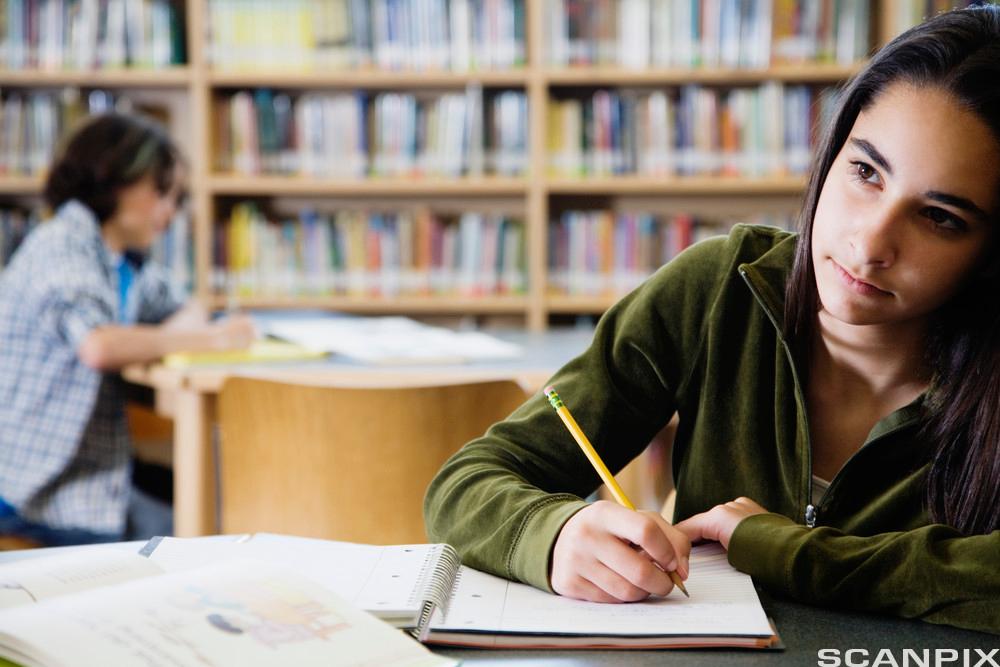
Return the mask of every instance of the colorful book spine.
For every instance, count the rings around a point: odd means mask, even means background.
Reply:
[[[770,82],[756,87],[724,90],[691,84],[672,90],[597,90],[583,98],[550,100],[547,117],[549,173],[555,176],[602,176],[631,174],[648,176],[715,175],[755,177],[805,173],[817,137],[813,135],[816,93],[811,87]]]
[[[166,0],[6,0],[0,8],[0,67],[5,69],[82,70],[130,67],[152,69],[159,69],[181,64],[185,61],[183,42],[183,28],[176,3]]]
[[[49,164],[60,139],[70,131],[88,114],[99,113],[115,108],[132,108],[130,97],[99,90],[91,90],[84,97],[78,89],[69,88],[60,92],[38,91],[22,92],[14,89],[0,97],[0,175],[34,175],[43,172]],[[161,116],[166,114],[160,110],[150,109]]]
[[[448,216],[426,209],[385,212],[360,209],[344,209],[331,214],[302,209],[295,217],[268,215],[252,202],[236,204],[217,237],[214,283],[218,292],[250,297],[343,295],[385,297],[408,295],[456,295],[474,297],[524,293],[527,289],[524,226],[522,220],[503,215],[468,212]]]
[[[873,15],[870,0],[843,1],[837,0],[545,0],[547,63],[556,66],[607,65],[633,69],[695,67],[761,69],[780,63],[834,62],[850,66],[866,57],[871,45]],[[909,9],[900,9],[901,23],[909,22]]]
[[[511,69],[525,64],[525,0],[208,0],[209,56],[212,66],[221,70],[257,69],[288,70],[346,69],[373,66],[387,70],[456,71]]]
[[[727,233],[735,221],[769,225],[789,229],[793,226],[793,214],[777,215],[760,215],[740,220],[728,220],[693,216],[688,214],[659,215],[648,212],[613,212],[609,210],[565,211],[548,227],[548,289],[555,294],[617,297],[635,288],[660,267],[692,244],[715,235]]]
[[[369,96],[363,93],[305,93],[295,98],[268,90],[242,91],[218,100],[214,114],[217,171],[251,175],[268,173],[333,178],[358,178],[368,176],[409,177],[447,177],[476,176],[484,173],[514,176],[525,173],[528,165],[528,103],[523,91],[492,91],[484,102],[482,88],[473,85],[463,92],[417,95],[409,93],[383,92]]]

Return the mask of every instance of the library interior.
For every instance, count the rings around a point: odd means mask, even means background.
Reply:
[[[876,615],[785,599],[733,566],[717,543],[683,547],[687,600],[675,593],[618,606],[558,596],[549,540],[547,591],[526,573],[535,561],[514,552],[532,540],[531,511],[487,524],[481,541],[444,545],[442,522],[474,522],[468,502],[506,513],[510,478],[458,498],[456,487],[490,473],[487,447],[546,406],[568,452],[594,438],[612,470],[581,493],[559,488],[547,498],[622,505],[673,523],[679,462],[673,436],[692,434],[674,410],[650,431],[641,400],[625,415],[581,415],[574,407],[600,405],[583,382],[602,381],[617,410],[632,396],[616,386],[645,353],[624,328],[639,321],[643,290],[691,247],[762,226],[784,239],[798,230],[818,154],[846,93],[878,51],[930,17],[984,3],[949,0],[0,0],[0,404],[0,589],[0,650],[0,665],[126,664],[561,665],[900,664],[911,648],[926,660],[988,659],[1000,621],[915,621],[906,602]],[[645,446],[625,457],[613,451],[616,427],[643,433]],[[515,534],[501,573],[476,549]],[[679,584],[678,572],[622,533],[619,538]],[[551,466],[519,450],[497,454],[520,466]],[[1000,616],[1000,589],[978,609]],[[56,629],[67,639],[58,649],[45,639]],[[725,402],[712,385],[699,400]]]

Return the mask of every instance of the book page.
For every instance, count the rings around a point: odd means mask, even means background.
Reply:
[[[451,364],[482,360],[515,359],[523,354],[521,347],[480,332],[456,332],[445,328],[428,326],[405,317],[375,317],[371,318],[341,317],[320,319],[278,319],[266,322],[263,329],[269,335],[292,342],[312,350],[341,354],[366,363],[375,364]]]
[[[217,538],[161,538],[148,557],[168,570],[189,568],[232,558],[243,557],[284,565],[310,578],[359,607],[385,617],[406,617],[413,620],[419,611],[426,592],[419,588],[425,568],[433,566],[443,545],[431,544],[378,546],[261,533],[235,540],[222,541]]]
[[[57,596],[159,574],[163,571],[158,565],[134,553],[97,548],[74,550],[70,553],[26,559],[0,565],[0,609],[38,601]]]
[[[432,623],[432,630],[559,634],[587,636],[614,635],[631,636],[650,635],[753,635],[770,636],[772,632],[750,577],[734,569],[728,563],[725,551],[717,544],[692,549],[690,575],[685,584],[692,596],[689,600],[676,590],[666,597],[652,597],[643,602],[612,604],[580,601],[547,593],[538,589],[463,567],[447,613]]]
[[[364,666],[389,664],[417,667],[432,667],[456,664],[451,660],[435,656],[408,636],[365,613],[315,583],[288,570],[260,562],[239,559],[182,572],[170,573],[0,611],[0,655],[48,665],[102,665],[141,664],[151,667],[175,667],[179,665],[315,665]]]

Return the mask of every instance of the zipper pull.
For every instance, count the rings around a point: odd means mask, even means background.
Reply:
[[[817,510],[815,506],[811,504],[806,506],[805,517],[805,524],[808,528],[812,528],[815,526],[817,517]]]

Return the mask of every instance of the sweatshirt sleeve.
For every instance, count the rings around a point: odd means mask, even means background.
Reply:
[[[771,590],[803,602],[869,612],[878,612],[1000,634],[1000,530],[985,535],[965,536],[949,526],[934,524],[903,532],[891,532],[868,536],[853,536],[829,527],[808,528],[776,513],[749,516],[736,527],[729,546],[729,562]]]
[[[562,525],[586,504],[581,500],[599,487],[600,479],[540,391],[505,420],[491,427],[484,436],[467,444],[445,464],[429,487],[423,508],[429,539],[452,544],[470,566],[549,590],[550,555]],[[718,274],[724,239],[698,243],[664,267],[644,285],[611,308],[598,325],[591,347],[556,373],[551,382],[612,472],[617,472],[642,451],[675,412],[678,387],[683,386],[702,339],[699,328]]]

